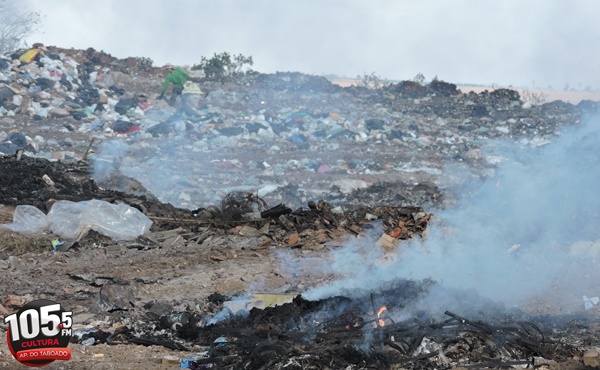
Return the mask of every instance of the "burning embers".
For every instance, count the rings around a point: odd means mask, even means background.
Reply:
[[[374,294],[370,294],[371,303],[373,308],[373,312],[376,314],[376,318],[372,324],[373,328],[377,328],[384,327],[386,324],[385,314],[388,312],[388,308],[385,305],[381,306],[377,309],[375,309],[376,305],[375,304],[375,298]],[[393,323],[393,319],[389,318],[387,319]]]
[[[377,323],[376,328],[377,326],[381,327],[385,326],[385,321],[382,317],[383,314],[387,311],[387,307],[385,306],[381,306],[377,311]]]

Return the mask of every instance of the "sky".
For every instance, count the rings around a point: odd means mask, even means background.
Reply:
[[[30,8],[41,13],[44,18],[40,30],[26,40],[30,45],[36,42],[67,48],[103,50],[117,57],[149,57],[159,66],[166,64],[191,65],[199,62],[202,56],[210,57],[215,53],[227,52],[253,57],[255,70],[265,73],[292,71],[319,75],[332,74],[354,78],[372,74],[383,79],[396,80],[411,79],[421,72],[427,80],[435,78],[458,84],[478,84],[505,87],[574,88],[579,90],[600,88],[600,27],[596,26],[600,13],[600,1],[592,0],[266,0],[26,0]]]

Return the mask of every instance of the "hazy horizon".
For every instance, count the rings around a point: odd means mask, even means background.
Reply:
[[[158,67],[165,64],[192,65],[215,53],[226,52],[254,57],[254,70],[261,72],[292,71],[321,75],[333,74],[353,78],[373,73],[384,79],[407,80],[422,72],[427,81],[435,77],[452,83],[564,89],[568,86],[580,90],[600,88],[600,50],[592,47],[600,37],[600,31],[595,22],[600,10],[600,2],[589,0],[569,2],[550,0],[483,2],[475,0],[459,0],[448,2],[440,0],[410,1],[377,0],[373,1],[345,0],[318,1],[228,0],[216,1],[202,0],[131,0],[126,2],[111,0],[81,2],[72,0],[27,0],[29,7],[43,15],[41,29],[26,40],[30,44],[37,42],[67,48],[102,50],[117,57],[149,57]]]

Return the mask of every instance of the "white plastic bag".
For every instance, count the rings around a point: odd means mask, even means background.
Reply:
[[[54,233],[66,239],[76,239],[81,237],[90,230],[94,230],[115,240],[132,240],[148,231],[153,223],[142,212],[126,204],[113,204],[99,200],[91,200],[81,202],[61,201],[55,202],[47,216],[50,230]]]
[[[0,230],[5,230],[32,235],[37,235],[45,233],[48,227],[46,216],[42,211],[35,207],[30,205],[18,205],[13,214],[13,223],[0,225]]]

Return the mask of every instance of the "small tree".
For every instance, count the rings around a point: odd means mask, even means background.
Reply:
[[[202,57],[200,63],[193,66],[191,70],[203,70],[207,79],[219,79],[221,80],[228,77],[243,75],[245,67],[251,67],[253,64],[253,60],[251,56],[247,57],[240,54],[233,56],[226,52],[218,54],[215,53],[213,57],[209,59],[205,57]]]
[[[425,81],[425,76],[421,73],[420,72],[414,77],[413,77],[412,81],[421,84],[419,85],[423,85]]]
[[[13,52],[23,46],[24,39],[36,30],[41,22],[41,17],[39,13],[28,9],[20,2],[8,0],[0,0],[0,54],[5,54]]]

